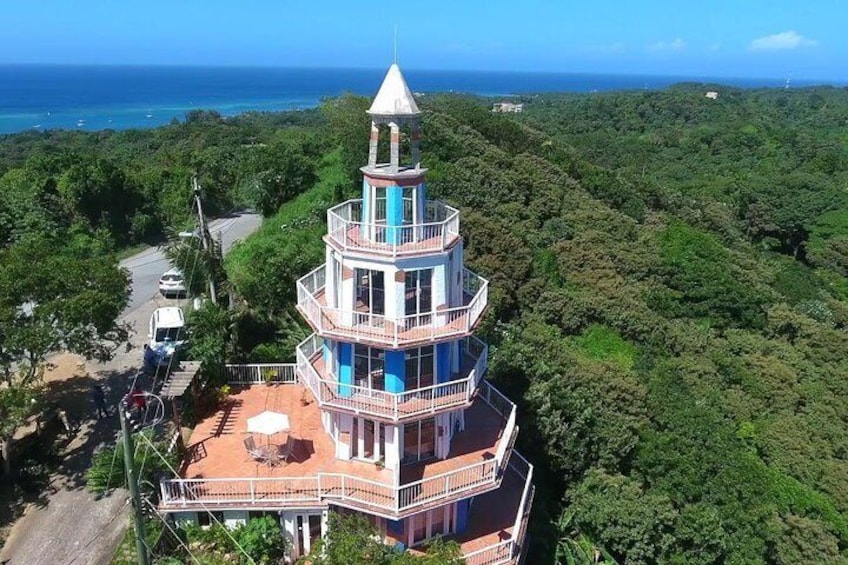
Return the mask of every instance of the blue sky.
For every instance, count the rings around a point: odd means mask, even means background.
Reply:
[[[354,67],[383,67],[391,60],[393,29],[399,26],[399,62],[406,68],[546,71],[685,75],[689,76],[780,77],[848,81],[848,3],[844,0],[771,1],[759,0],[593,0],[578,2],[571,0],[433,0],[414,2],[295,1],[285,0],[0,0],[0,63],[165,64]]]

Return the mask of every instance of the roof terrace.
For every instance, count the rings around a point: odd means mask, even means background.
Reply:
[[[161,481],[161,506],[163,510],[182,510],[192,507],[247,508],[269,508],[319,506],[331,503],[395,519],[455,500],[494,489],[500,484],[516,433],[514,406],[486,382],[466,412],[466,429],[454,436],[448,459],[402,466],[399,473],[368,462],[340,460],[335,457],[335,444],[322,426],[319,406],[309,390],[298,384],[280,384],[242,386],[223,401],[216,412],[199,422],[194,431],[178,478]],[[243,444],[248,418],[265,410],[280,412],[289,416],[294,445],[290,462],[284,465],[271,467],[256,462],[248,455]],[[275,378],[290,379],[293,372],[289,364],[274,370]],[[280,444],[285,435],[269,440]]]

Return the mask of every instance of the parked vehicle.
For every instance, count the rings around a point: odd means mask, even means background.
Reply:
[[[156,309],[150,318],[148,336],[149,340],[148,348],[145,352],[145,360],[146,364],[158,367],[168,364],[177,350],[185,344],[185,317],[182,309],[178,307],[164,307]]]
[[[174,268],[163,273],[159,280],[159,290],[162,295],[166,297],[170,295],[175,296],[181,296],[186,294],[187,290],[183,273],[178,269]]]

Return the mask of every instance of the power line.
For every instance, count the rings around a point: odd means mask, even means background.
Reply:
[[[201,500],[198,501],[205,512],[219,525],[241,553],[246,557],[252,565],[257,565],[253,559],[244,549],[232,535],[229,530]],[[179,474],[149,439],[142,434],[141,436],[173,474],[175,478],[180,478]],[[187,487],[191,491],[191,487]]]
[[[144,500],[148,505],[156,517],[160,520],[177,541],[183,548],[194,562],[200,564],[200,560],[194,555],[190,549],[182,540],[177,532],[170,525],[165,517],[163,517],[158,509],[149,499],[145,498]]]

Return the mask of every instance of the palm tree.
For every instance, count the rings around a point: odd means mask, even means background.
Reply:
[[[560,516],[556,526],[560,534],[556,548],[556,564],[561,565],[618,565],[616,561],[608,552],[594,544],[585,534],[581,533],[573,522],[574,510],[564,510]]]

